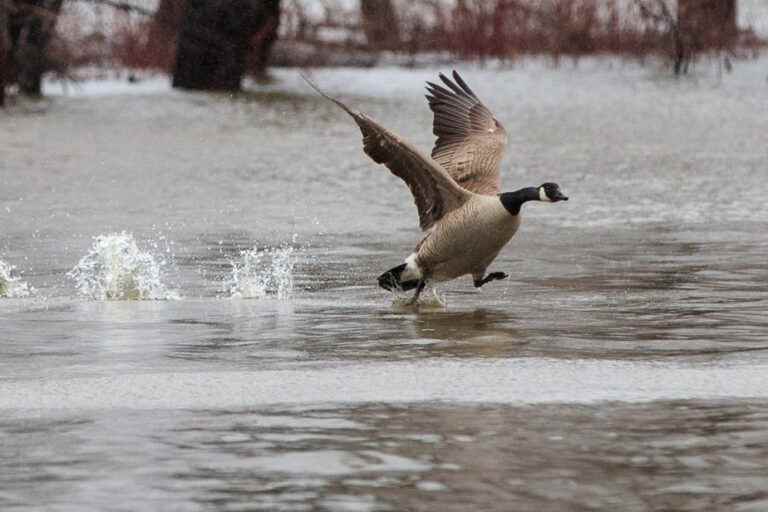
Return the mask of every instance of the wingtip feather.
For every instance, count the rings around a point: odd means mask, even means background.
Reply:
[[[478,98],[475,94],[455,69],[454,69],[452,73],[454,79],[459,86],[470,96],[474,98]]]
[[[360,118],[364,117],[363,113],[353,111],[345,104],[339,100],[331,96],[326,93],[303,72],[298,73],[304,81],[319,95],[324,98],[332,102],[353,117],[356,121]]]
[[[442,82],[447,86],[452,89],[454,85],[450,78],[449,78],[445,75],[443,73],[439,73],[439,77]]]

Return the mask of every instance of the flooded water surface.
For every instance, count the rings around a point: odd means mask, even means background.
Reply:
[[[408,188],[362,154],[359,131],[341,111],[313,95],[294,72],[278,71],[274,83],[237,96],[176,93],[156,79],[134,85],[86,83],[63,96],[52,84],[46,105],[16,105],[0,117],[0,503],[2,511],[175,510],[363,511],[476,510],[768,510],[768,166],[765,61],[738,63],[733,74],[673,81],[649,69],[600,61],[558,70],[534,61],[506,71],[467,69],[462,74],[511,134],[502,180],[507,191],[555,180],[572,200],[566,203],[525,205],[521,230],[490,269],[510,276],[476,291],[468,277],[427,292],[420,308],[410,308],[376,286],[376,275],[401,262],[421,236]],[[318,70],[317,82],[428,152],[432,145],[431,118],[421,88],[438,70]]]

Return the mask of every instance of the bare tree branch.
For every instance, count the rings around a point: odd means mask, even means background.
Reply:
[[[152,16],[156,13],[153,11],[131,3],[117,0],[72,0],[80,2],[107,6],[122,11],[135,13],[146,16]]]

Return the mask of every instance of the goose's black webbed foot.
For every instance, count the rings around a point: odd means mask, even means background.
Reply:
[[[475,280],[473,285],[477,288],[481,287],[485,284],[491,281],[498,280],[502,280],[507,278],[508,274],[501,272],[494,272],[489,274],[481,280]]]
[[[417,304],[420,296],[425,287],[427,281],[421,280],[418,284],[416,292],[410,301],[408,301],[407,305],[411,306]]]

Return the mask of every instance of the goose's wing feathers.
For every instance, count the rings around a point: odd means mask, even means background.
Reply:
[[[433,160],[416,149],[363,114],[359,114],[354,117],[363,135],[364,152],[377,163],[384,164],[392,173],[406,182],[413,196],[418,210],[421,230],[427,230],[447,213],[463,205],[470,195],[463,189]]]
[[[353,111],[340,101],[325,94],[313,83],[304,77],[307,82],[320,94],[340,107],[354,119],[362,133],[365,153],[376,163],[383,164],[395,175],[402,179],[409,186],[418,210],[421,229],[426,230],[448,213],[461,206],[473,195],[458,185],[441,166],[429,157],[424,155],[415,148],[362,113]]]
[[[439,75],[445,87],[428,81],[427,89],[429,93],[426,97],[434,114],[433,131],[437,138],[431,157],[445,168],[448,172],[462,187],[475,193],[492,195],[500,192],[500,165],[507,143],[507,135],[505,129],[495,118],[492,113],[478,98],[456,71],[453,71],[453,81],[443,74]]]

